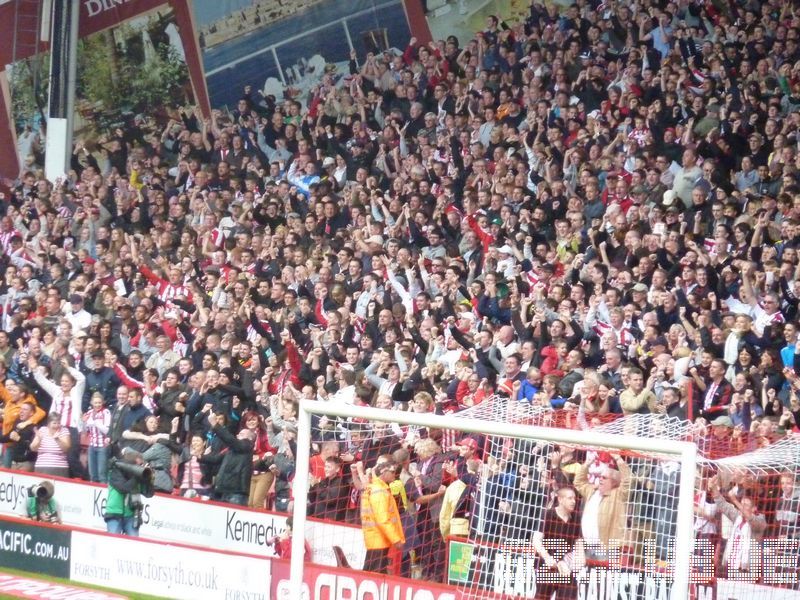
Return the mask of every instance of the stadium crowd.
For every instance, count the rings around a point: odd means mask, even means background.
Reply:
[[[691,422],[693,437],[711,459],[773,444],[800,426],[800,324],[800,17],[791,1],[582,2],[563,8],[532,3],[529,19],[507,24],[492,16],[470,41],[450,37],[423,46],[412,38],[404,51],[351,56],[348,74],[326,73],[308,97],[273,98],[247,86],[236,107],[204,117],[194,107],[161,107],[99,139],[77,141],[68,178],[50,184],[38,170],[23,171],[14,192],[0,201],[2,261],[0,356],[5,467],[106,482],[109,456],[130,447],[155,469],[155,490],[287,512],[292,506],[297,404],[310,399],[420,412],[455,413],[497,397],[550,410],[558,423],[602,422],[632,414],[656,414]],[[451,439],[439,430],[315,418],[310,515],[360,523],[359,492],[387,488],[396,496],[404,541],[364,525],[368,548],[404,547],[404,574],[416,565],[425,579],[442,580],[444,536],[465,533],[478,477],[486,464],[495,478],[513,470],[515,492],[495,508],[515,520],[536,471],[549,491],[547,522],[568,521],[591,507],[593,538],[607,542],[624,523],[630,460],[607,456],[603,472],[588,484],[583,452],[564,462],[568,447],[547,456],[548,475],[487,448],[481,436]],[[718,536],[718,513],[746,523],[756,537],[769,527],[797,537],[800,487],[788,471],[767,499],[757,482],[707,478],[708,499],[695,509],[710,521],[703,534]],[[389,454],[400,486],[378,459]],[[386,569],[385,556],[371,556],[371,568]],[[569,568],[541,551],[549,567]],[[765,523],[750,518],[769,504]]]

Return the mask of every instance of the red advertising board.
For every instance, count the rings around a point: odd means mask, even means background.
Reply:
[[[289,587],[289,561],[272,559],[272,588],[270,597],[274,600],[347,600],[351,599],[378,600],[401,598],[405,600],[460,600],[464,595],[456,588],[428,582],[392,577],[351,569],[335,568],[306,563],[304,567],[304,587],[299,596]]]

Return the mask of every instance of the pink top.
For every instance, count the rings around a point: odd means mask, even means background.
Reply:
[[[67,456],[50,432],[47,426],[40,428],[41,438],[35,465],[35,469],[44,468],[68,468]],[[70,434],[68,429],[62,426],[56,434],[56,437],[65,437],[70,440]]]
[[[207,487],[201,483],[202,473],[200,465],[197,457],[192,456],[190,460],[185,463],[183,477],[180,487],[181,490],[196,489],[204,489]]]

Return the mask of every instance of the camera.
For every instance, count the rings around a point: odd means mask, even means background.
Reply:
[[[29,498],[35,498],[40,501],[48,501],[54,496],[54,488],[52,483],[48,481],[43,481],[39,483],[31,486],[27,489]]]
[[[109,461],[109,470],[115,468],[127,476],[136,478],[142,484],[146,487],[152,487],[154,479],[154,473],[152,468],[146,464],[140,465],[134,464],[112,457]],[[148,496],[144,491],[143,495]]]
[[[144,505],[141,494],[132,494],[129,501],[129,505],[132,510],[134,514],[134,526],[137,530],[143,523],[143,515]]]
[[[141,527],[143,520],[143,514],[144,506],[143,497],[151,498],[154,493],[154,470],[147,464],[139,465],[128,462],[122,459],[112,457],[109,461],[109,471],[115,469],[124,475],[136,479],[140,487],[139,493],[131,493],[129,499],[129,505],[134,514],[134,524],[136,528]]]

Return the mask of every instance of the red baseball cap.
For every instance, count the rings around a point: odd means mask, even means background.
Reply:
[[[465,437],[456,444],[458,445],[467,447],[473,450],[477,450],[478,444],[475,439],[469,437]]]

